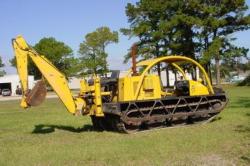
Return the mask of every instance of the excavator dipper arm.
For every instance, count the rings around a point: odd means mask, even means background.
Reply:
[[[28,85],[28,72],[27,68],[28,62],[28,58],[32,60],[39,70],[43,76],[45,78],[56,93],[66,107],[69,112],[74,114],[77,110],[78,105],[77,107],[78,102],[84,102],[83,100],[79,101],[79,99],[74,99],[71,93],[66,79],[64,75],[50,62],[43,56],[40,55],[28,45],[22,36],[17,36],[16,38],[12,40],[13,48],[15,53],[17,65],[17,70],[20,78],[23,94],[21,103],[21,107],[26,108],[31,106],[27,101],[29,88]]]

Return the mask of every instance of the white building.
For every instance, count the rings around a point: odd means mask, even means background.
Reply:
[[[68,83],[70,89],[80,89],[80,82],[82,78],[70,77]]]
[[[2,77],[0,77],[0,87],[1,91],[3,89],[7,89],[11,90],[12,95],[16,95],[16,91],[17,87],[21,88],[19,76],[17,75],[6,75]],[[35,76],[28,76],[28,83],[29,89],[32,89],[35,84],[34,77]]]

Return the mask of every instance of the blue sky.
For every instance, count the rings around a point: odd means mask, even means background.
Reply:
[[[13,51],[11,45],[11,39],[19,34],[23,35],[29,44],[33,45],[39,41],[42,37],[54,37],[58,40],[62,41],[69,45],[74,51],[76,55],[79,48],[79,44],[83,41],[86,34],[93,31],[100,26],[107,26],[116,31],[123,27],[128,27],[127,18],[125,14],[125,7],[128,2],[134,3],[138,0],[88,0],[90,1],[84,0],[0,0],[0,55],[7,66],[5,69],[9,74],[16,73],[15,68],[9,67],[8,59],[13,58]],[[123,70],[128,68],[130,64],[123,64],[123,55],[125,55],[132,44],[136,40],[134,40],[120,34],[120,40],[118,44],[112,44],[107,47],[107,51],[109,55],[108,61],[110,66],[110,68]],[[239,38],[235,43],[240,46],[244,46],[250,49],[250,31],[236,33],[235,36]],[[250,5],[250,0],[247,0],[247,4]]]

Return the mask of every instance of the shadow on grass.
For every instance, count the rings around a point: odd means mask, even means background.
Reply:
[[[250,98],[248,97],[238,97],[240,98],[236,101],[231,103],[230,106],[232,108],[243,108],[241,107],[246,108],[250,108]]]
[[[247,162],[248,163],[250,163],[250,158],[245,156],[241,156],[241,159]]]
[[[210,122],[210,123],[221,120],[222,118],[218,116],[218,117],[213,118]]]
[[[250,134],[250,127],[248,126],[239,125],[237,126],[236,127],[235,131],[241,133],[246,133]],[[249,134],[249,136],[250,136],[250,135]]]
[[[40,125],[35,125],[35,129],[31,132],[34,134],[46,134],[51,133],[56,131],[54,130],[63,130],[76,133],[85,132],[94,131],[93,127],[91,126],[93,125],[85,125],[81,128],[75,128],[70,126],[56,125],[50,125],[38,124]]]

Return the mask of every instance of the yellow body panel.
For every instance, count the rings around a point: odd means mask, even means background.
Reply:
[[[192,96],[208,95],[209,95],[209,93],[208,88],[199,82],[197,81],[189,80],[189,95]]]
[[[121,101],[130,101],[139,100],[156,99],[161,98],[161,86],[159,76],[155,75],[148,75],[144,78],[141,89],[139,86],[139,82],[141,78],[141,76],[137,76],[120,78],[119,81],[119,90],[118,92],[119,96],[118,100]],[[137,99],[135,97],[136,90],[139,88],[140,90],[139,95]]]

